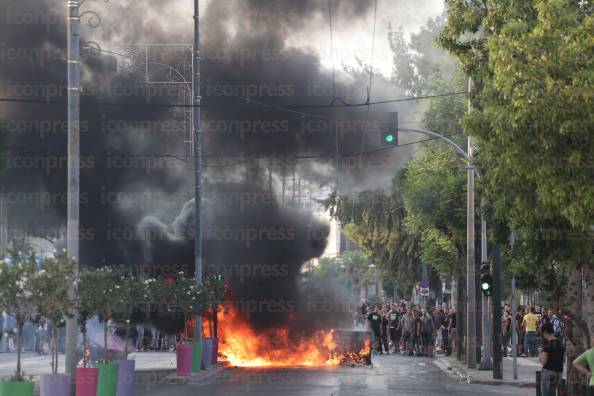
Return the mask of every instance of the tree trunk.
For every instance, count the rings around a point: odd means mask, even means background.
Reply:
[[[53,374],[57,374],[58,370],[58,356],[56,342],[57,341],[56,336],[57,328],[55,325],[52,331],[51,344],[52,362],[52,372]]]
[[[22,335],[23,323],[19,321],[17,324],[16,344],[17,354],[17,361],[16,376],[17,381],[21,381],[21,337]]]
[[[125,360],[129,359],[128,358],[128,348],[129,330],[129,321],[126,321],[125,328],[125,335],[124,339],[125,343]]]
[[[579,383],[580,381],[579,373],[572,367],[571,362],[582,353],[586,349],[587,327],[581,319],[582,305],[582,271],[580,267],[570,272],[567,281],[565,299],[566,300],[562,312],[566,314],[569,318],[568,328],[565,336],[567,341],[566,343],[567,353],[567,380],[568,384]]]
[[[87,343],[86,334],[87,336],[86,320],[84,320],[82,326],[82,334],[83,340],[82,338],[83,358],[83,367],[86,368],[88,364],[86,352],[87,350]]]
[[[107,363],[107,353],[108,343],[107,339],[108,339],[107,335],[108,331],[108,321],[106,320],[104,320],[104,363]]]
[[[586,322],[590,344],[585,347],[591,346],[594,339],[594,263],[584,263],[583,268],[584,291],[583,300],[584,319]]]

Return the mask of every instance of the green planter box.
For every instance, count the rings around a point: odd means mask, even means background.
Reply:
[[[195,340],[193,343],[192,364],[192,372],[195,373],[200,371],[201,370],[202,360],[202,353],[203,345],[202,340]]]
[[[29,382],[2,381],[0,381],[0,396],[33,396],[33,383]]]
[[[95,367],[99,369],[99,376],[97,390],[97,396],[117,396],[117,385],[119,365],[115,364],[95,364]]]

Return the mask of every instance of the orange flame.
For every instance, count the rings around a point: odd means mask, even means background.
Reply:
[[[278,367],[287,366],[332,366],[355,363],[364,364],[369,352],[369,340],[365,340],[365,346],[361,351],[339,352],[333,336],[333,331],[320,330],[309,336],[296,337],[288,332],[288,328],[278,327],[262,331],[252,328],[241,312],[237,311],[233,308],[228,308],[218,314],[219,353],[226,362],[233,366],[251,367],[272,366]]]

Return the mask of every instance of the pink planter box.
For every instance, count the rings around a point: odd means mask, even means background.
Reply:
[[[99,368],[77,368],[76,373],[76,396],[96,396],[99,373]]]
[[[177,376],[187,376],[191,375],[192,369],[192,358],[193,348],[191,344],[178,344],[176,349],[177,367]]]

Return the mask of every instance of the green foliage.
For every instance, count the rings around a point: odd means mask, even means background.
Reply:
[[[371,260],[363,251],[345,251],[337,257],[321,257],[318,264],[313,270],[312,279],[313,283],[324,283],[329,281],[336,282],[350,289],[356,290],[361,287],[366,287],[372,281],[376,274],[375,268],[372,264]]]
[[[513,267],[528,286],[551,284],[562,268],[576,268],[577,262],[592,261],[591,237],[594,220],[594,177],[592,162],[594,155],[594,76],[593,5],[591,1],[551,0],[501,1],[475,2],[449,0],[448,5],[448,23],[440,38],[440,43],[458,58],[477,84],[473,99],[475,110],[464,119],[464,127],[476,137],[479,150],[477,159],[483,178],[484,190],[492,207],[492,220],[506,224],[517,232],[517,240],[513,257]]]
[[[0,309],[15,317],[17,325],[17,364],[14,379],[18,381],[23,381],[23,375],[21,367],[20,340],[24,323],[32,319],[36,308],[35,278],[37,271],[37,266],[35,253],[24,254],[17,250],[12,249],[8,252],[11,259],[5,258],[0,262]]]
[[[431,266],[445,276],[464,273],[464,263],[466,236],[466,199],[465,185],[466,181],[464,163],[454,152],[450,147],[444,146],[439,143],[425,145],[423,152],[408,164],[403,182],[402,193],[406,212],[405,225],[406,231],[420,239],[421,253],[421,262],[426,265]]]
[[[37,314],[51,321],[54,326],[58,326],[68,317],[72,317],[75,304],[75,300],[69,296],[69,290],[73,286],[74,276],[73,271],[77,261],[69,257],[64,249],[49,257],[45,258],[42,267],[33,277],[35,298],[37,305]],[[53,347],[52,352],[54,355],[52,370],[55,375],[57,372],[57,361],[58,352],[56,347],[55,349],[56,335],[55,330],[52,334],[52,343]]]

